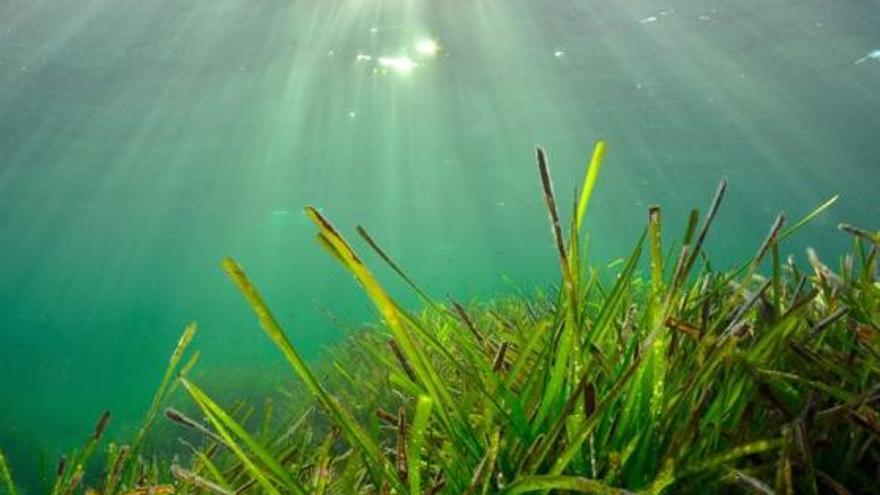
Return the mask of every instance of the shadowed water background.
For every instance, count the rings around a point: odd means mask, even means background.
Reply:
[[[85,439],[103,408],[114,412],[111,435],[129,435],[141,419],[180,331],[192,319],[202,327],[195,345],[204,352],[196,375],[210,390],[231,396],[269,394],[290,375],[219,266],[220,257],[231,254],[243,264],[301,351],[310,358],[342,335],[330,319],[353,325],[374,317],[357,285],[314,243],[314,230],[301,213],[303,204],[317,204],[346,234],[362,223],[432,295],[469,301],[547,286],[559,279],[533,158],[536,142],[548,148],[559,201],[567,206],[595,140],[604,137],[610,148],[587,219],[593,260],[601,265],[627,254],[644,226],[648,204],[663,205],[667,240],[678,240],[689,207],[705,207],[720,176],[730,180],[729,194],[707,246],[716,266],[724,267],[754,253],[778,210],[796,219],[834,194],[842,194],[838,204],[783,249],[801,258],[808,243],[832,262],[849,243],[835,228],[840,220],[877,229],[880,183],[880,59],[857,60],[880,47],[880,9],[874,1],[501,1],[257,1],[0,0],[0,439],[18,475],[33,485],[40,459],[50,466],[58,454]],[[411,306],[415,299],[371,256],[365,256],[396,295]],[[440,45],[437,54],[420,53],[416,45],[427,38]]]

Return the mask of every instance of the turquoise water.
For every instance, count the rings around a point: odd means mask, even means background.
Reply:
[[[288,373],[219,267],[221,256],[234,255],[259,285],[304,354],[316,360],[322,347],[343,335],[333,321],[353,326],[374,316],[355,284],[314,242],[314,230],[301,213],[302,205],[315,204],[352,238],[354,225],[363,224],[432,295],[469,300],[546,286],[558,278],[534,163],[534,144],[547,147],[559,197],[570,198],[596,138],[606,139],[610,147],[587,222],[595,261],[603,264],[626,254],[644,224],[648,204],[662,204],[669,227],[679,230],[690,206],[705,207],[720,176],[730,180],[729,194],[707,248],[720,266],[752,254],[780,209],[796,218],[836,193],[839,203],[788,246],[798,257],[809,244],[832,260],[848,243],[834,228],[840,220],[875,229],[880,215],[880,55],[880,10],[873,1],[749,0],[733,2],[691,1],[358,0],[340,1],[224,0],[220,1],[0,0],[0,444],[25,478],[88,435],[103,409],[114,412],[111,435],[128,434],[144,413],[178,334],[190,319],[199,322],[200,374],[231,394],[272,392]],[[385,269],[376,270],[405,302],[415,303]]]

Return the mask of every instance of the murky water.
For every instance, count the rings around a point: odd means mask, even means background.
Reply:
[[[246,267],[305,354],[312,357],[341,334],[332,319],[352,325],[374,317],[356,285],[314,242],[314,231],[300,212],[303,205],[316,204],[347,233],[362,223],[432,295],[467,300],[549,285],[558,278],[533,158],[535,143],[547,147],[559,197],[571,197],[595,139],[605,138],[610,147],[587,222],[597,264],[625,255],[645,223],[647,205],[661,203],[672,238],[680,230],[690,206],[705,207],[720,176],[730,180],[729,194],[707,248],[721,266],[753,253],[778,210],[797,218],[838,192],[839,203],[788,247],[800,256],[808,243],[833,259],[849,242],[834,229],[840,220],[877,229],[880,182],[880,9],[874,0],[606,1],[446,0],[224,0],[218,1],[0,0],[0,434],[0,446],[11,455],[16,471],[30,474],[85,437],[102,409],[114,411],[112,435],[129,433],[146,408],[180,330],[190,320],[199,321],[202,376],[232,390],[271,391],[287,372],[217,263],[232,254]],[[414,302],[385,269],[376,269],[404,301]]]

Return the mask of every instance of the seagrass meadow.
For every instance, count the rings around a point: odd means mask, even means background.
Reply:
[[[191,349],[196,323],[185,328],[138,432],[130,439],[102,439],[111,415],[103,413],[85,444],[61,458],[47,491],[52,494],[363,494],[680,493],[880,493],[880,336],[879,232],[863,226],[839,224],[839,234],[850,240],[853,249],[834,264],[810,249],[802,259],[786,253],[786,241],[833,206],[835,195],[799,219],[779,215],[767,225],[765,239],[732,270],[716,270],[703,247],[718,228],[728,186],[722,178],[705,212],[691,211],[683,232],[670,231],[658,205],[648,208],[644,227],[627,256],[605,268],[591,265],[583,226],[606,147],[599,141],[571,205],[555,194],[545,151],[537,148],[538,194],[543,194],[560,282],[544,291],[469,303],[431,297],[362,225],[354,229],[362,241],[356,249],[318,208],[306,207],[304,213],[315,226],[317,244],[352,276],[375,308],[378,324],[352,332],[344,341],[331,345],[318,363],[307,363],[297,350],[296,332],[283,328],[244,269],[248,260],[223,259],[222,267],[256,317],[253,336],[261,330],[282,355],[297,383],[291,410],[255,403],[219,401],[192,376],[200,353]],[[398,303],[364,261],[363,253],[372,251],[421,301],[410,308]],[[169,427],[160,434],[180,439],[177,450],[149,447],[159,421]],[[0,454],[0,481],[9,495],[19,493],[6,459]]]

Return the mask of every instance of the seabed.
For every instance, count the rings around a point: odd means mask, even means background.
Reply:
[[[433,300],[361,226],[356,233],[424,302],[416,312],[399,306],[349,243],[315,207],[304,210],[317,229],[317,242],[354,277],[375,306],[381,324],[355,333],[331,348],[318,367],[305,362],[238,261],[227,258],[221,264],[302,385],[300,415],[217,401],[188,375],[199,356],[189,348],[197,325],[186,327],[138,433],[128,441],[103,442],[110,413],[103,414],[83,447],[60,459],[51,494],[326,494],[717,493],[880,493],[880,414],[880,284],[877,279],[880,233],[842,223],[839,234],[852,237],[852,249],[833,270],[810,249],[802,265],[784,251],[784,241],[834,204],[836,196],[793,223],[780,214],[753,256],[729,271],[715,271],[703,249],[725,195],[728,184],[722,179],[702,220],[697,210],[691,211],[686,231],[666,240],[660,207],[649,208],[645,229],[624,261],[610,272],[589,265],[582,227],[606,147],[599,141],[567,223],[562,218],[569,209],[556,201],[545,152],[537,149],[537,163],[561,280],[551,291],[470,304]],[[150,448],[151,430],[161,419],[177,426],[186,455],[166,456]],[[18,494],[7,460],[0,455],[0,493]],[[175,396],[189,407],[172,408],[169,401]]]

